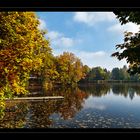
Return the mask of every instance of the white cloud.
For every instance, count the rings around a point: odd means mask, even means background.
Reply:
[[[130,22],[131,23],[124,24],[126,25],[122,25],[119,23],[114,25],[108,28],[107,30],[112,32],[121,33],[121,34],[125,32],[126,31],[132,32],[135,33],[139,31],[139,28],[140,26],[139,26],[135,24]]]
[[[40,19],[39,20],[40,23],[38,27],[40,30],[45,29],[46,29],[47,25],[46,27],[46,22],[44,20]]]
[[[80,58],[83,63],[84,64],[85,64],[92,68],[93,67],[101,66],[101,67],[109,69],[107,70],[112,70],[112,68],[117,67],[122,68],[124,64],[125,65],[129,66],[128,65],[127,62],[124,60],[119,61],[117,58],[111,57],[111,52],[110,54],[106,52],[102,51],[92,52],[76,51],[73,53]]]
[[[62,42],[63,46],[65,46],[69,47],[73,46],[75,41],[71,38],[66,37],[62,37],[60,41],[61,44]]]
[[[60,33],[55,31],[50,31],[49,33],[48,31],[48,36],[51,40],[56,39],[63,36],[64,35]]]
[[[82,42],[81,41],[80,39],[76,39],[68,37],[67,37],[62,33],[55,31],[51,31],[49,32],[48,32],[47,36],[49,37],[52,43],[52,45],[54,45],[56,47],[62,47],[60,48],[65,47],[71,47],[78,43]]]
[[[93,58],[94,57],[101,57],[105,55],[105,52],[103,51],[91,52],[79,51],[78,55],[81,57]]]
[[[74,53],[77,57],[81,59],[81,60],[84,65],[87,65],[92,68],[92,67],[96,67],[99,66],[103,68],[105,68],[111,71],[112,69],[116,67],[121,68],[125,65],[128,66],[127,62],[125,61],[127,60],[122,60],[120,61],[116,58],[115,57],[111,57],[111,54],[113,53],[108,53],[103,51],[91,52],[82,51],[78,50],[74,50],[70,48],[64,48],[56,50],[53,52],[55,56],[62,54],[65,50],[66,51]]]
[[[74,15],[73,20],[77,22],[81,22],[86,24],[90,26],[92,26],[96,23],[104,21],[112,21],[116,20],[116,18],[115,14],[112,13],[114,12],[76,12]]]

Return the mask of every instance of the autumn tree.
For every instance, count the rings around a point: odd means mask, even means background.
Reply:
[[[41,73],[42,83],[45,89],[49,89],[53,88],[54,84],[55,86],[56,81],[60,80],[59,79],[59,75],[60,77],[61,71],[60,74],[57,70],[58,65],[58,61],[56,57],[52,56],[48,57],[50,58],[49,61],[48,61],[43,65],[45,65],[43,69],[42,68]]]
[[[44,36],[45,32],[39,29],[39,25],[40,23],[37,17],[34,12],[0,12],[0,95],[3,96],[11,95],[16,94],[23,94],[27,93],[26,87],[31,71],[35,71],[40,69],[43,65],[44,61],[47,61],[48,57],[46,57],[46,53],[47,55],[51,54],[51,50],[49,46],[49,42]]]
[[[126,59],[127,63],[129,63],[129,67],[128,72],[131,74],[139,74],[140,72],[140,31],[136,33],[129,32],[125,32],[124,38],[124,42],[125,43],[116,45],[116,49],[120,49],[120,50],[112,54],[112,56],[114,56],[118,58],[119,60]],[[135,23],[135,24],[139,25],[140,23],[140,12],[138,11],[133,12],[129,11],[122,11],[124,12],[118,11],[116,11],[114,12],[117,17],[119,20],[121,24],[125,24],[129,22]]]
[[[86,65],[84,65],[83,68],[84,72],[86,75],[90,72],[91,68]]]
[[[83,65],[79,58],[78,58],[72,53],[67,52],[63,52],[63,54],[59,56],[57,56],[57,63],[56,68],[57,66],[57,72],[59,73],[59,77],[58,81],[63,84],[69,84],[76,83],[82,78],[85,76]]]

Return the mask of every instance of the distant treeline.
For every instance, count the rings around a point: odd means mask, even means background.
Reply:
[[[64,86],[69,85],[67,86],[72,86],[78,83],[80,84],[91,83],[123,83],[136,82],[140,82],[140,75],[136,74],[135,75],[131,75],[127,72],[128,70],[129,69],[125,66],[122,67],[124,68],[113,68],[112,71],[110,71],[106,69],[100,67],[96,67],[90,68],[86,65],[83,65],[81,61],[75,56],[71,53],[65,52],[63,54],[54,58],[53,59],[51,67],[43,69],[43,70],[40,76],[39,74],[37,79],[30,79],[30,84],[35,83],[33,82],[40,84],[45,83],[43,84],[47,89],[51,88],[55,86]]]
[[[128,69],[127,66],[123,66],[123,68],[117,68],[117,67],[112,69],[112,71],[110,71],[106,69],[104,69],[100,67],[95,67],[89,70],[84,78],[79,81],[81,83],[90,82],[94,83],[94,82],[98,83],[111,82],[115,82],[119,83],[124,82],[139,82],[140,80],[140,75],[136,74],[135,75],[131,75],[128,73]]]

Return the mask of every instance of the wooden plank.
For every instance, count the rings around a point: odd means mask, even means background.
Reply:
[[[5,99],[6,101],[11,100],[39,100],[52,99],[63,99],[65,97],[61,96],[45,96],[43,97],[22,97],[10,99]]]

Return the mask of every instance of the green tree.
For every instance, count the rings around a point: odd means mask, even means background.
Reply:
[[[130,76],[130,80],[135,81],[139,81],[140,79],[140,78],[139,74],[135,74]]]
[[[129,32],[125,32],[124,38],[124,42],[125,43],[116,45],[116,49],[120,49],[120,51],[118,51],[112,54],[112,56],[114,56],[118,58],[119,60],[126,59],[127,63],[129,63],[129,67],[128,72],[131,74],[139,74],[140,72],[140,31],[136,33]],[[117,17],[121,23],[121,24],[125,24],[129,22],[132,22],[138,25],[140,24],[140,13],[139,11],[131,12],[132,11],[124,12],[126,11],[122,12],[115,11],[114,13],[118,16]]]
[[[117,17],[121,23],[121,24],[125,24],[129,22],[132,22],[138,25],[139,23],[140,25],[140,11],[114,11],[114,13]]]
[[[119,68],[113,68],[111,74],[111,79],[114,80],[120,80],[120,72]]]
[[[127,73],[127,68],[125,64],[122,69],[121,67],[119,72],[120,74],[119,73],[120,78],[119,76],[120,79],[118,80],[129,80],[130,78],[130,76],[128,72]]]
[[[105,75],[105,80],[109,80],[111,76],[111,72],[106,69],[104,69]]]
[[[94,67],[96,68],[92,68],[92,69],[89,73],[89,79],[90,81],[95,80],[105,80],[106,78],[106,72],[100,67]]]
[[[44,61],[48,61],[47,60],[46,54],[51,54],[51,50],[49,46],[49,42],[44,36],[45,32],[40,30],[39,27],[40,22],[34,12],[0,12],[0,95],[2,96],[6,96],[9,94],[10,96],[14,94],[23,94],[27,93],[26,87],[31,71],[38,71],[43,65]]]
[[[100,67],[95,67],[91,69],[89,67],[88,71],[84,74],[86,74],[84,78],[79,81],[81,82],[85,82],[83,83],[88,82],[92,82],[94,80],[109,80],[111,75],[110,71],[109,71],[106,69],[104,69]]]

